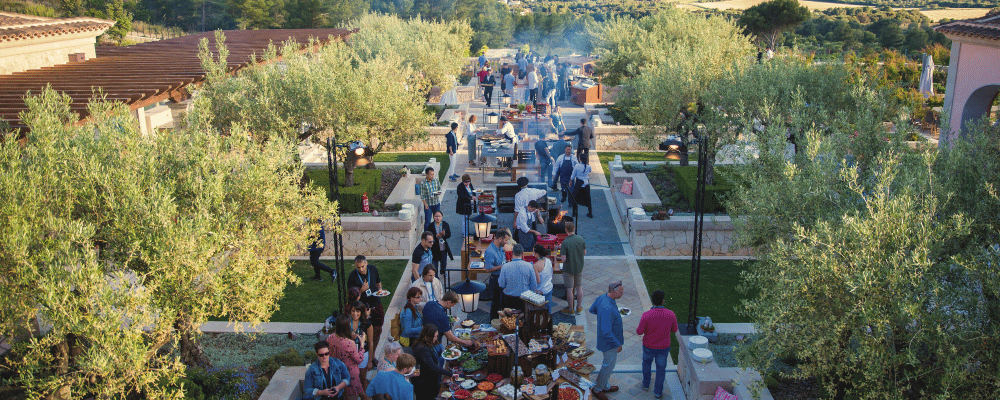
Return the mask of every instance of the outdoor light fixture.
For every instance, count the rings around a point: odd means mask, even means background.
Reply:
[[[469,220],[475,224],[475,228],[476,236],[480,238],[484,238],[489,236],[491,228],[492,223],[496,221],[496,217],[494,216],[485,214],[480,210],[479,214]]]
[[[367,147],[359,140],[355,140],[345,145],[349,152],[353,153],[354,157],[354,165],[358,167],[367,165],[371,163],[371,159],[373,155],[371,150]]]
[[[499,114],[498,114],[494,112],[491,112],[485,116],[488,124],[494,124],[498,123]]]
[[[512,96],[508,94],[505,94],[500,97],[500,104],[507,105],[511,104],[511,100]]]
[[[688,166],[688,147],[682,142],[676,139],[669,139],[659,144],[659,151],[666,151],[665,159],[670,160],[679,161],[682,166]]]
[[[480,293],[484,291],[487,287],[482,283],[466,279],[466,280],[450,288],[456,293],[460,295],[462,306],[462,311],[466,313],[471,313],[477,310]]]

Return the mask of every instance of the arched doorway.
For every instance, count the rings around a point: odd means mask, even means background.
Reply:
[[[995,84],[980,87],[973,92],[966,101],[963,109],[961,122],[963,127],[970,121],[978,120],[987,114],[991,121],[996,121],[997,115],[994,113],[993,106],[997,104],[998,96],[1000,93],[1000,85]]]

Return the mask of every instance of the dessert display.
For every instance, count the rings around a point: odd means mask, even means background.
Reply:
[[[553,337],[561,339],[565,339],[569,336],[572,325],[568,323],[560,323],[554,327]]]
[[[537,306],[542,306],[545,302],[545,296],[529,290],[526,290],[519,295],[520,298],[524,300]]]
[[[530,353],[538,353],[547,350],[549,347],[547,342],[534,339],[530,339],[528,347]]]

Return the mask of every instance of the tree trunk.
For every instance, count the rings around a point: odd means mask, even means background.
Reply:
[[[345,188],[349,188],[354,186],[354,181],[355,157],[352,151],[347,151],[344,160],[345,181],[344,186]]]
[[[75,341],[72,334],[68,334],[64,340],[53,346],[53,356],[56,360],[55,367],[55,373],[59,376],[68,376],[69,371],[71,347],[70,342]],[[72,398],[71,386],[67,384],[59,387],[55,389],[44,397],[45,400],[60,400]]]
[[[196,331],[193,322],[182,318],[178,318],[175,322],[175,327],[180,333],[180,338],[179,342],[180,348],[181,362],[186,365],[204,367],[206,368],[211,367],[211,363],[198,343],[196,335]]]

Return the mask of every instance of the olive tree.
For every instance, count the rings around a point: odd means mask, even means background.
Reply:
[[[403,64],[399,55],[386,54],[364,60],[349,46],[336,40],[324,46],[312,42],[305,46],[309,51],[300,51],[302,44],[288,42],[280,49],[272,46],[265,55],[265,59],[274,60],[281,53],[281,60],[273,63],[251,65],[232,78],[220,72],[225,63],[224,37],[219,34],[216,39],[216,53],[210,52],[208,40],[203,40],[201,54],[206,70],[214,71],[205,85],[196,95],[194,110],[189,116],[189,123],[226,133],[237,130],[249,133],[255,141],[312,139],[326,145],[326,138],[335,136],[341,143],[360,139],[376,153],[385,147],[402,144],[426,136],[425,129],[432,117],[423,112],[423,95],[406,84],[405,78],[414,74],[411,69]],[[345,161],[346,185],[353,186],[354,163]]]
[[[976,212],[975,202],[998,203],[994,188],[1000,179],[996,172],[966,174],[962,169],[970,165],[996,166],[997,160],[980,149],[996,149],[999,142],[982,128],[945,151],[930,147],[912,150],[904,142],[911,128],[896,121],[896,131],[886,126],[893,105],[872,88],[856,87],[857,111],[816,112],[798,95],[787,108],[775,106],[776,100],[761,99],[746,108],[758,108],[758,116],[771,122],[746,137],[757,151],[747,164],[735,166],[736,188],[726,206],[734,221],[739,245],[751,247],[758,259],[745,275],[745,286],[759,292],[759,296],[744,302],[742,309],[756,323],[758,339],[740,353],[741,363],[766,372],[778,358],[796,361],[798,369],[786,377],[816,378],[830,398],[995,398],[998,384],[1000,278],[996,267],[1000,261],[994,212]],[[793,156],[783,150],[789,130],[798,133],[800,151]]]
[[[207,364],[196,341],[198,326],[212,315],[236,321],[265,321],[275,310],[285,285],[298,279],[289,270],[288,259],[318,227],[306,222],[334,215],[334,211],[322,196],[299,186],[303,167],[296,162],[296,146],[285,139],[262,143],[247,140],[242,131],[223,137],[212,131],[176,131],[170,135],[141,135],[124,104],[91,101],[87,123],[78,126],[68,97],[49,90],[26,99],[30,110],[21,115],[30,131],[24,144],[9,140],[0,142],[0,227],[1,296],[6,300],[0,310],[0,334],[9,339],[13,347],[0,366],[13,374],[12,383],[25,388],[30,398],[107,398],[140,395],[152,398],[182,397],[171,383],[184,372],[184,364]]]

